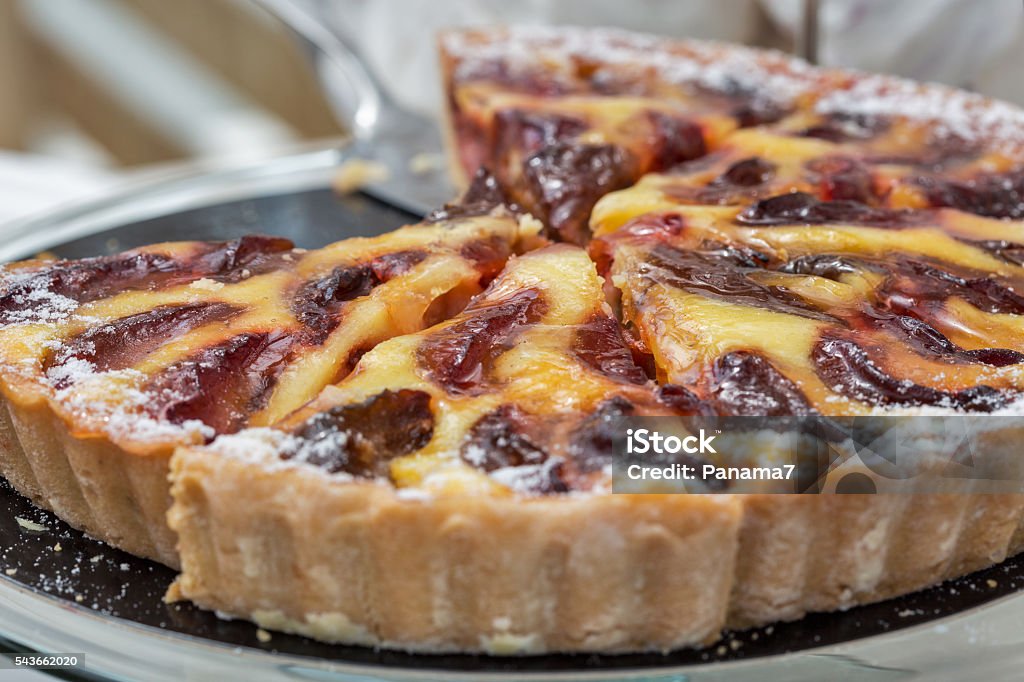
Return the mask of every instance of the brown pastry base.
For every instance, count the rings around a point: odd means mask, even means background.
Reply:
[[[534,498],[472,496],[417,500],[385,486],[333,480],[314,470],[283,469],[184,448],[173,459],[174,499],[169,523],[181,536],[182,573],[170,596],[252,620],[265,627],[337,642],[370,644],[417,651],[481,651],[500,654],[555,652],[664,650],[713,642],[723,628],[742,628],[875,601],[917,590],[998,562],[1020,547],[1014,543],[1024,505],[1023,495],[596,495]]]
[[[131,453],[101,436],[83,438],[73,434],[65,422],[42,400],[20,403],[0,395],[0,472],[15,489],[41,507],[53,512],[68,524],[129,553],[158,561],[174,568],[179,566],[175,536],[166,523],[166,513],[171,503],[167,476],[172,449],[168,447],[145,455]]]
[[[479,496],[428,500],[404,499],[393,488],[367,483],[337,483],[313,471],[293,469],[268,471],[263,465],[181,449],[173,462],[175,504],[168,519],[181,538],[183,573],[172,593],[205,607],[247,617],[266,627],[307,635],[326,641],[376,644],[417,651],[484,651],[503,654],[554,651],[619,651],[675,647],[714,640],[725,619],[742,507],[735,497],[601,496],[527,498]]]
[[[727,627],[740,628],[799,618],[809,612],[826,611],[879,601],[912,592],[992,565],[1021,550],[1011,542],[1024,512],[1024,495],[946,494],[924,494],[764,496],[746,496]]]

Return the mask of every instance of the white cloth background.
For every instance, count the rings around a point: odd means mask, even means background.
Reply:
[[[433,33],[444,27],[499,23],[601,25],[668,35],[750,42],[757,37],[759,4],[785,32],[799,26],[800,0],[494,0],[307,0],[324,20],[357,47],[401,104],[423,112],[436,111],[440,104]],[[922,80],[943,82],[1024,104],[1024,9],[1020,0],[821,0],[821,60],[824,64],[849,66],[875,71],[894,73]]]
[[[13,219],[53,208],[61,204],[70,202],[97,194],[113,186],[118,178],[107,170],[32,155],[0,152],[0,239],[2,241],[5,227]]]
[[[820,59],[823,64],[851,66],[870,71],[892,73],[920,80],[941,82],[1024,104],[1024,4],[1018,0],[822,0],[820,17],[821,33]],[[787,29],[798,26],[803,0],[765,0],[763,4],[773,18]]]

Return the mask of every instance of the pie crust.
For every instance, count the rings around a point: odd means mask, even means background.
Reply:
[[[170,598],[187,598],[204,607],[247,617],[263,627],[323,640],[429,652],[476,651],[502,655],[592,651],[663,651],[715,642],[724,628],[739,629],[872,602],[912,592],[991,565],[1021,550],[1021,495],[884,496],[842,495],[779,496],[617,495],[523,501],[479,496],[419,501],[378,486],[333,484],[308,471],[277,472],[239,459],[196,456],[185,450],[176,460],[172,524],[187,541],[182,544],[183,571]],[[259,511],[253,516],[231,501],[241,497]]]

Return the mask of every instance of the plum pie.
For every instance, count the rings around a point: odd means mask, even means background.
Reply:
[[[303,252],[282,239],[254,236],[227,243],[163,244],[80,261],[29,260],[0,269],[0,470],[18,490],[99,539],[182,570],[168,597],[315,639],[412,650],[500,653],[660,651],[714,642],[724,629],[749,627],[890,598],[986,567],[1024,550],[1024,494],[784,495],[722,490],[714,494],[624,494],[611,491],[614,432],[621,417],[748,417],[912,415],[1021,415],[1024,389],[1024,113],[1010,105],[939,86],[812,66],[777,53],[595,29],[529,27],[460,30],[441,37],[452,167],[469,186],[463,198],[412,227]]]

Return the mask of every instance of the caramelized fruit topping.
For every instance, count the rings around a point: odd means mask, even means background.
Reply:
[[[432,437],[434,426],[429,394],[416,390],[403,389],[396,391],[386,390],[359,403],[335,406],[325,411],[315,414],[293,431],[299,444],[283,453],[282,458],[286,460],[298,457],[331,473],[346,473],[361,477],[388,476],[388,461],[410,454],[424,447]]]
[[[723,104],[730,108],[730,112],[740,127],[748,127],[773,123],[783,118],[790,112],[790,108],[781,104],[756,88],[727,76],[723,82],[718,83],[713,87],[702,85],[698,86],[702,97],[724,100]]]
[[[465,318],[433,334],[424,341],[418,350],[418,363],[441,385],[452,394],[464,394],[477,392],[485,382],[487,368],[495,353],[501,352],[522,327],[536,322],[543,314],[546,307],[540,292],[534,289],[525,289],[500,302],[485,301],[471,306],[464,311]]]
[[[904,339],[919,352],[938,356],[951,362],[964,362],[985,364],[998,367],[1024,363],[1024,354],[1009,349],[989,348],[966,350],[955,344],[928,323],[907,315],[886,315],[877,318],[875,322],[878,327],[888,330]]]
[[[867,351],[850,338],[825,335],[818,341],[812,353],[812,361],[816,371],[824,383],[836,392],[851,399],[878,406],[935,406],[957,408],[967,411],[990,412],[1006,404],[1010,396],[989,386],[981,385],[953,392],[940,390],[891,376],[871,359]]]
[[[752,157],[734,163],[719,177],[712,181],[711,185],[726,184],[738,187],[748,188],[760,185],[768,182],[774,177],[777,167],[773,164],[759,157]]]
[[[529,431],[554,426],[548,420],[527,415],[514,405],[504,405],[479,419],[471,429],[460,451],[461,460],[473,467],[488,472],[515,467],[533,467],[529,475],[517,477],[514,486],[518,492],[536,494],[566,493],[570,487],[564,478],[565,462],[551,458],[545,450],[536,444]]]
[[[526,159],[523,170],[530,203],[529,209],[568,242],[583,243],[587,234],[586,223],[595,204],[605,194],[629,186],[636,178],[636,162],[628,152],[615,145],[560,143],[546,146]]]
[[[340,324],[345,303],[369,294],[375,287],[405,273],[426,258],[426,252],[417,250],[409,250],[381,255],[368,262],[336,267],[328,275],[304,284],[294,296],[292,307],[297,319],[308,331],[307,344],[320,345]]]
[[[585,132],[588,127],[586,120],[572,116],[547,112],[533,112],[516,109],[508,109],[497,112],[494,122],[498,150],[500,154],[517,153],[529,155],[551,144],[565,142]]]
[[[739,203],[758,196],[768,190],[770,181],[774,178],[777,169],[775,165],[759,157],[752,157],[735,162],[721,174],[703,186],[669,185],[664,191],[669,196],[687,203],[710,204],[722,204]],[[683,172],[687,172],[693,166],[687,165]]]
[[[779,267],[779,271],[792,274],[811,275],[837,281],[844,275],[855,273],[862,269],[866,270],[873,269],[884,272],[884,270],[868,264],[860,260],[837,254],[814,254],[795,258]]]
[[[164,273],[183,266],[165,255],[142,253],[85,259],[78,261],[59,261],[35,273],[22,275],[16,274],[0,294],[0,324],[8,324],[20,321],[26,313],[31,313],[37,306],[45,306],[47,298],[53,296],[64,297],[82,303],[100,299],[122,289],[131,289],[135,285],[148,282],[149,276],[154,273]]]
[[[820,139],[835,143],[855,142],[869,140],[888,129],[892,123],[885,117],[863,114],[854,114],[843,112],[837,112],[825,116],[820,122],[797,133],[798,136]]]
[[[107,371],[127,368],[166,343],[181,337],[190,331],[208,323],[226,320],[241,311],[237,308],[220,302],[214,303],[199,303],[177,306],[162,306],[91,328],[66,341],[50,360],[44,365],[44,369],[63,366],[74,360],[88,362],[95,371]],[[64,389],[70,382],[66,379],[55,387]]]
[[[572,350],[573,355],[585,365],[601,375],[622,383],[645,384],[648,378],[644,371],[637,363],[632,352],[626,343],[619,325],[616,321],[602,314],[597,316],[577,329],[574,335]]]
[[[869,169],[863,164],[849,158],[841,157],[831,157],[812,161],[807,164],[807,168],[818,180],[822,198],[829,201],[851,201],[869,204],[875,200],[873,177]]]
[[[896,255],[885,261],[874,261],[834,254],[816,254],[797,258],[778,268],[783,272],[813,275],[839,281],[843,275],[863,270],[887,275],[877,293],[878,301],[885,309],[908,314],[927,308],[929,304],[943,301],[951,297],[960,297],[983,312],[1009,314],[1024,314],[1024,298],[1009,286],[991,277],[957,274],[921,258],[914,258],[904,255]]]
[[[570,433],[569,448],[573,470],[572,474],[583,475],[599,472],[612,462],[615,438],[622,438],[623,432],[616,420],[634,414],[636,410],[632,402],[620,396],[615,396],[603,402]]]
[[[1021,266],[1024,266],[1024,244],[1002,240],[963,240],[968,244],[984,250],[1008,263]]]
[[[744,128],[769,124],[780,120],[788,114],[788,110],[773,102],[762,97],[758,97],[736,107],[730,113],[736,120],[740,128]]]
[[[780,372],[764,356],[748,351],[734,351],[719,357],[713,367],[709,401],[713,405],[715,414],[726,416],[766,416],[807,415],[817,413],[799,387]]]
[[[655,150],[650,164],[646,171],[659,171],[669,169],[679,164],[705,155],[707,151],[702,129],[695,123],[685,118],[673,116],[657,111],[645,111],[644,116],[648,119],[652,132],[652,139],[648,140],[649,148]]]
[[[499,206],[506,206],[513,210],[517,209],[510,201],[504,188],[495,176],[485,168],[481,167],[477,170],[469,187],[460,199],[454,203],[446,204],[443,208],[432,211],[426,218],[426,223],[435,223],[460,218],[486,215]]]
[[[210,277],[222,282],[235,282],[252,275],[257,275],[272,270],[280,264],[280,256],[292,250],[295,246],[291,241],[283,238],[258,235],[247,235],[232,241],[216,244],[181,271],[172,273],[169,283],[176,284],[190,281],[198,277]]]
[[[989,313],[1024,314],[1024,297],[1003,283],[986,276],[964,276],[950,272],[926,261],[900,256],[892,259],[889,268],[892,274],[888,277],[877,296],[892,310],[912,312],[930,302],[941,301],[953,296],[962,298],[978,309]]]
[[[527,417],[516,405],[504,405],[482,417],[473,425],[460,451],[461,458],[470,465],[488,472],[507,467],[543,464],[548,458],[548,454],[525,434]]]
[[[253,274],[253,268],[270,267],[275,256],[294,248],[289,240],[260,236],[247,236],[230,242],[206,244],[198,254],[179,260],[163,254],[128,252],[116,255],[69,261],[58,261],[30,274],[13,276],[0,294],[0,325],[21,321],[26,313],[45,306],[48,298],[54,296],[65,297],[81,304],[114,295],[122,291],[141,288],[154,289],[181,284],[206,277],[228,282],[240,278],[244,273]]]
[[[934,177],[923,177],[918,179],[918,184],[924,189],[931,204],[938,207],[947,207],[987,217],[1018,220],[1024,219],[1024,167],[1009,173],[999,174],[984,174],[964,182],[957,182]]]
[[[147,392],[154,397],[146,407],[154,417],[177,425],[191,420],[201,421],[218,433],[232,433],[243,427],[248,416],[261,407],[290,356],[295,342],[293,337],[282,332],[252,332],[239,335],[217,345],[203,349],[187,359],[174,363],[150,381]]]
[[[750,254],[739,249],[727,249],[699,252],[674,249],[666,245],[657,245],[649,255],[648,262],[641,266],[640,272],[654,280],[682,290],[716,298],[727,302],[752,306],[823,321],[837,321],[834,317],[819,310],[783,287],[762,285],[753,280],[748,274],[758,269],[752,266]]]
[[[495,237],[488,239],[482,239],[469,242],[460,247],[460,255],[473,263],[480,275],[479,284],[485,285],[492,281],[504,267],[509,255],[509,243],[500,237]]]
[[[708,401],[702,400],[696,393],[681,385],[670,383],[663,383],[658,388],[656,394],[658,402],[668,407],[678,414],[685,416],[711,416],[715,414],[713,405]]]
[[[829,224],[864,225],[895,228],[923,223],[922,213],[904,209],[873,208],[859,201],[842,200],[836,201],[822,201],[805,192],[795,192],[762,200],[741,212],[736,219],[740,225],[767,226]]]

